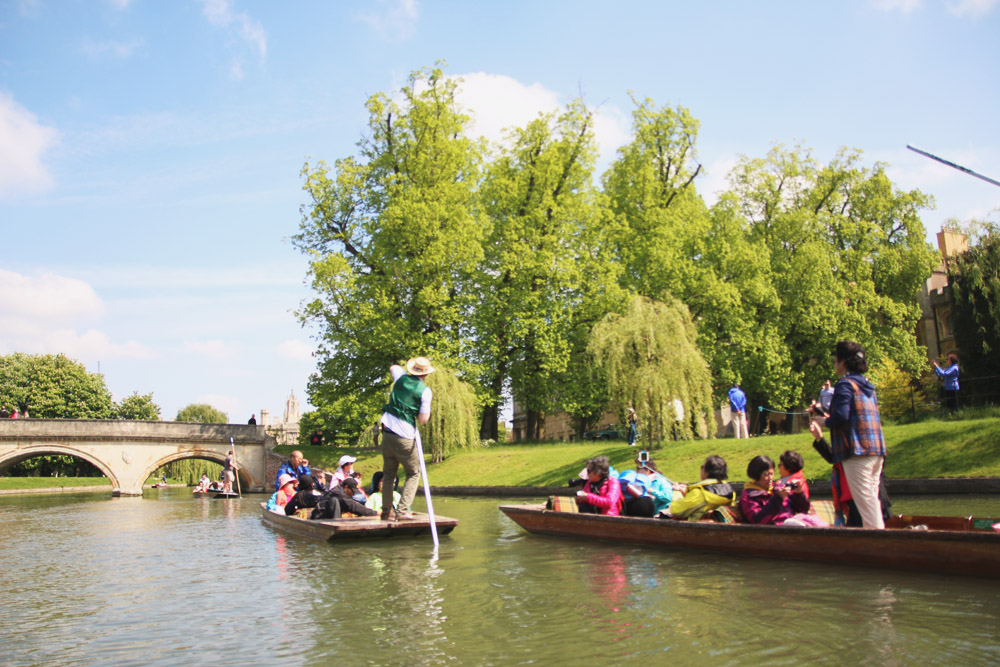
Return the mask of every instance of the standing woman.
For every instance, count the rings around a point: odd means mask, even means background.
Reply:
[[[835,387],[829,415],[823,422],[830,430],[834,463],[841,463],[849,487],[865,528],[884,529],[884,524],[878,492],[880,477],[886,452],[875,388],[863,375],[868,368],[865,352],[857,342],[840,340],[835,347],[835,369],[840,378]]]
[[[942,369],[936,360],[932,362],[935,368],[935,372],[937,376],[944,378],[945,404],[948,409],[954,411],[957,407],[957,399],[959,388],[959,359],[957,353],[953,352],[948,355],[949,366]]]
[[[637,427],[638,421],[637,414],[633,406],[629,406],[627,414],[628,430],[627,439],[629,446],[635,446],[638,435]]]

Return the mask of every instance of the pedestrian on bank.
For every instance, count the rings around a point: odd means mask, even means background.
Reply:
[[[953,352],[948,355],[949,365],[945,368],[941,368],[936,359],[932,361],[936,375],[944,379],[945,405],[949,410],[953,411],[957,408],[959,387],[959,358],[957,353]]]
[[[627,415],[628,429],[628,443],[630,446],[634,446],[638,437],[638,418],[634,407],[629,406]]]
[[[394,383],[392,387],[388,403],[384,406],[381,420],[382,430],[381,444],[383,459],[383,493],[385,497],[392,497],[394,483],[401,463],[406,476],[397,510],[392,510],[388,503],[384,503],[380,514],[383,520],[389,519],[394,511],[397,519],[412,519],[411,506],[418,487],[420,466],[419,449],[416,445],[417,425],[427,423],[430,418],[433,392],[425,383],[426,377],[436,371],[428,358],[416,357],[408,360],[405,366],[392,365],[390,370]]]
[[[728,394],[731,410],[731,419],[733,426],[736,439],[744,438],[748,438],[748,431],[746,413],[747,398],[738,383],[734,383]]]

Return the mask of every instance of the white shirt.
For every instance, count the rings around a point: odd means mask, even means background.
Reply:
[[[388,429],[405,439],[413,439],[416,435],[416,428],[408,422],[397,417],[388,412],[384,412],[382,416],[381,423]],[[428,386],[421,395],[421,404],[419,410],[419,414],[425,414],[429,415],[431,411],[432,391]],[[407,373],[400,367],[399,367],[391,370],[392,376],[394,382]]]

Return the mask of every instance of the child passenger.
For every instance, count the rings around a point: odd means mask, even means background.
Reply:
[[[825,522],[814,515],[808,514],[810,504],[802,485],[795,480],[787,485],[783,483],[774,484],[774,463],[769,457],[763,455],[753,458],[747,467],[747,474],[751,481],[746,483],[739,502],[740,509],[747,522],[758,524],[806,526],[826,526]]]
[[[810,498],[809,488],[803,472],[804,464],[803,457],[797,451],[791,450],[787,450],[780,455],[779,460],[778,469],[780,476],[779,482],[787,486],[791,485],[793,482],[801,485],[806,500]]]

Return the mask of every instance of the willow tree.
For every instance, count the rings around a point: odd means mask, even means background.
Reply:
[[[427,424],[420,427],[422,442],[425,451],[431,454],[433,462],[438,463],[457,450],[467,450],[479,445],[479,411],[474,388],[468,383],[460,379],[452,370],[438,366],[437,370],[426,378],[425,383],[434,391],[430,418]]]
[[[466,339],[470,293],[465,287],[481,260],[484,222],[477,212],[475,193],[479,178],[480,146],[463,133],[468,121],[454,100],[458,83],[445,77],[440,69],[415,71],[396,99],[380,92],[368,99],[369,123],[367,136],[359,142],[359,155],[341,159],[331,168],[323,163],[304,166],[305,189],[312,201],[305,207],[295,245],[310,258],[309,276],[316,296],[299,314],[301,321],[318,325],[321,331],[317,355],[319,367],[308,383],[308,396],[319,414],[311,423],[322,424],[327,439],[356,435],[383,406],[387,370],[393,362],[420,354],[461,368]]]
[[[695,437],[708,437],[714,412],[710,371],[697,345],[697,332],[687,309],[679,300],[655,301],[638,295],[631,298],[624,314],[610,313],[593,329],[588,349],[596,365],[602,368],[607,378],[610,403],[623,414],[630,403],[639,414],[642,432],[651,443],[673,437],[688,439]]]

